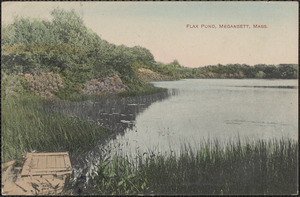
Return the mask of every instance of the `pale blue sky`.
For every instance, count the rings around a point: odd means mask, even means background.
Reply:
[[[7,23],[11,22],[14,15],[51,19],[50,14],[51,10],[56,7],[67,9],[73,8],[81,14],[86,25],[106,40],[117,45],[123,44],[129,46],[134,46],[138,45],[149,49],[157,61],[167,63],[177,59],[183,66],[195,67],[213,64],[244,63],[251,65],[261,63],[271,64],[288,63],[298,63],[298,2],[292,2],[80,2],[7,2],[2,4],[2,22]],[[249,24],[252,28],[252,24],[262,24],[267,25],[268,29],[200,29],[187,29],[185,24],[213,24],[217,25],[222,24]]]

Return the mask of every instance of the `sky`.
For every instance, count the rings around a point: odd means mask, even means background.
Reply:
[[[209,65],[238,63],[252,65],[263,63],[265,64],[298,63],[298,2],[292,2],[32,2],[2,2],[2,23],[7,24],[13,22],[14,16],[19,16],[51,20],[50,12],[57,7],[68,10],[75,9],[83,19],[86,26],[98,34],[101,38],[117,45],[136,46],[141,46],[150,50],[156,61],[167,63],[177,60],[182,65],[186,67],[197,67]],[[254,28],[254,25],[260,25],[267,28]],[[234,27],[232,28],[220,28],[220,25]],[[236,28],[242,26],[247,28]]]

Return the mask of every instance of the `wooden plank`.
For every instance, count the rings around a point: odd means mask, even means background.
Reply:
[[[53,171],[64,171],[68,170],[68,169],[64,167],[65,168],[46,168],[40,169],[42,168],[38,169],[31,169],[31,172],[37,172],[50,171],[48,172]]]
[[[72,174],[72,170],[68,170],[68,171],[61,172],[57,172],[56,175],[61,175],[68,174]]]
[[[37,175],[56,174],[58,173],[63,174],[67,174],[72,173],[72,168],[69,156],[70,155],[66,152],[62,152],[58,153],[28,153],[26,156],[26,160],[24,164],[21,176]]]
[[[21,176],[26,175],[28,175],[30,171],[30,166],[32,157],[32,153],[27,153],[25,162],[23,166],[22,173],[21,171]]]
[[[45,155],[41,156],[43,155],[36,157],[37,160],[38,158],[38,165],[37,169],[43,169],[47,168],[47,157]]]
[[[71,164],[70,160],[69,155],[65,155],[64,158],[65,166],[67,169],[71,169]]]
[[[32,169],[37,168],[38,168],[39,159],[35,156],[32,156],[31,167]]]
[[[68,170],[70,171],[53,172],[42,172],[44,173],[38,172],[31,172],[30,175],[23,175],[26,176],[34,176],[49,175],[55,175],[53,174],[57,175],[72,174],[72,171]]]
[[[47,166],[45,167],[50,168],[56,168],[56,156],[49,155],[45,156],[47,157],[47,164],[46,162]]]
[[[65,161],[64,156],[57,156],[56,159],[56,167],[59,168],[65,167]]]
[[[53,155],[68,155],[68,153],[66,152],[55,152],[51,153],[53,152],[49,153],[48,152],[46,153],[32,153],[36,156],[41,156],[50,155],[48,156]]]

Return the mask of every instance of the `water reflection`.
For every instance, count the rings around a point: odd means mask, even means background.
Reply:
[[[179,91],[176,89],[169,89],[168,91],[144,96],[121,98],[104,98],[75,103],[63,103],[47,109],[48,110],[59,112],[71,117],[77,117],[81,119],[92,121],[105,128],[109,129],[115,133],[122,136],[128,130],[132,130],[135,126],[135,121],[138,115],[148,108],[153,102],[160,102],[172,96],[178,95]],[[71,154],[71,162],[74,169],[75,176],[82,174],[89,177],[96,168],[99,162],[100,158],[110,153],[111,150],[115,150],[118,148],[118,144],[112,144],[104,145],[100,144],[84,154],[73,156]],[[117,135],[114,135],[113,138]]]
[[[231,86],[234,87],[239,87],[254,88],[276,88],[291,89],[296,89],[299,87],[295,86]]]
[[[121,98],[106,98],[90,100],[82,102],[68,104],[64,103],[63,105],[56,106],[52,106],[50,110],[62,113],[68,116],[96,122],[99,125],[106,128],[111,130],[119,134],[124,134],[125,129],[132,129],[135,124],[136,117],[141,113],[153,103],[162,101],[166,99],[171,96],[178,95],[179,91],[175,89],[171,89],[165,92],[158,93],[151,95],[133,97]]]

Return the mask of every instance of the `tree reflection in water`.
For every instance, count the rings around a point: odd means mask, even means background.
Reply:
[[[62,103],[62,104],[53,106],[47,110],[59,112],[71,117],[76,117],[84,120],[93,121],[105,128],[109,129],[116,134],[111,137],[114,138],[118,135],[123,135],[127,129],[134,129],[136,117],[149,107],[152,103],[159,102],[179,94],[178,89],[169,89],[168,91],[154,94],[134,97],[112,98],[104,98],[72,103]],[[99,144],[98,146],[80,155],[70,155],[71,161],[74,171],[75,176],[83,175],[90,176],[97,166],[99,160],[109,153],[111,149],[115,148],[117,147],[108,147],[103,144]]]

